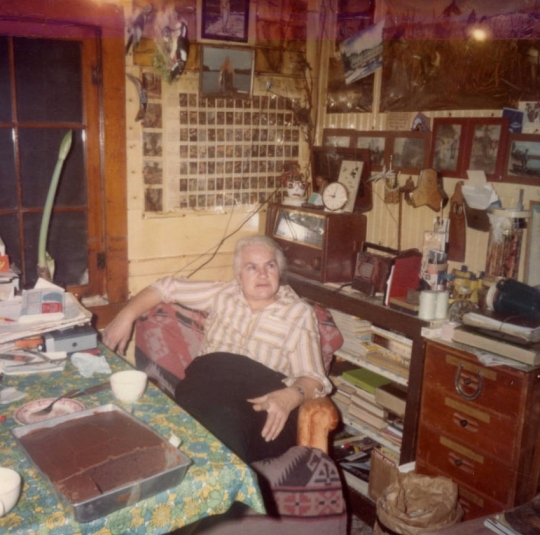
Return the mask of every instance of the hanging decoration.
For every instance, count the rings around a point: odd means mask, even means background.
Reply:
[[[141,5],[134,4],[133,15],[128,23],[128,39],[126,45],[126,56],[130,50],[135,51],[143,37],[152,39],[154,44],[154,55],[152,61],[152,65],[162,76],[166,81],[171,82],[183,73],[187,62],[190,46],[188,38],[188,22],[179,12],[172,1],[159,5],[150,3]]]

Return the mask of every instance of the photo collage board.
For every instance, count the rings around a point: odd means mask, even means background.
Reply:
[[[146,212],[171,212],[188,209],[219,210],[234,205],[250,205],[271,200],[279,202],[282,194],[281,177],[285,163],[299,160],[300,132],[286,98],[274,96],[253,96],[249,99],[202,97],[196,93],[180,92],[176,102],[165,103],[161,95],[161,81],[158,75],[144,73],[145,81],[148,91],[148,104],[143,123],[143,173]]]

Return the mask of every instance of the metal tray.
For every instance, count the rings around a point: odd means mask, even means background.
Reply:
[[[178,451],[178,464],[162,472],[111,490],[93,498],[77,503],[71,503],[65,495],[59,491],[45,473],[40,470],[20,440],[28,433],[38,429],[53,427],[64,422],[91,415],[109,411],[118,411],[159,436],[165,442],[167,441],[143,422],[128,413],[120,407],[114,404],[109,404],[95,408],[15,428],[11,430],[17,441],[26,454],[43,476],[47,479],[59,498],[71,512],[76,520],[80,522],[88,522],[104,516],[124,507],[130,506],[139,501],[178,485],[182,481],[191,462],[182,452]]]

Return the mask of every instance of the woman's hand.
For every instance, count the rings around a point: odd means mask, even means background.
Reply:
[[[290,387],[278,390],[257,398],[246,400],[252,403],[255,411],[267,411],[268,415],[264,426],[261,435],[267,442],[276,439],[283,429],[290,413],[304,401],[304,396],[298,389]]]
[[[132,334],[135,321],[142,315],[161,302],[161,296],[149,286],[140,292],[132,299],[128,303],[119,313],[115,318],[104,330],[102,338],[103,343],[110,349],[119,353],[124,354]]]
[[[113,351],[116,351],[123,356],[132,334],[134,322],[127,314],[123,314],[120,312],[112,322],[105,328],[102,338],[103,344]]]

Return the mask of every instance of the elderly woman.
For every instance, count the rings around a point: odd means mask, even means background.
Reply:
[[[281,284],[286,264],[283,252],[273,240],[264,236],[254,236],[238,240],[234,256],[234,280],[227,282],[201,282],[172,277],[163,278],[141,291],[118,315],[105,331],[103,341],[112,350],[124,351],[137,318],[161,302],[175,302],[209,313],[200,354],[186,370],[186,376],[177,387],[175,397],[178,403],[247,463],[279,455],[295,444],[298,408],[304,400],[330,393],[331,385],[324,372],[315,313],[289,286]]]

